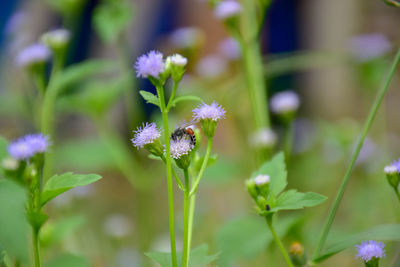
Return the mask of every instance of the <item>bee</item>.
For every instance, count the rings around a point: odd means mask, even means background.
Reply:
[[[171,139],[175,141],[180,140],[184,138],[185,139],[190,140],[191,143],[194,147],[196,144],[196,139],[194,131],[190,126],[187,127],[183,126],[179,126],[181,127],[176,128],[174,132],[171,135]]]

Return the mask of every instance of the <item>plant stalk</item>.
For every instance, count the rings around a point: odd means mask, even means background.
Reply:
[[[376,97],[375,101],[365,122],[361,136],[358,140],[357,145],[352,157],[349,165],[346,171],[341,184],[339,188],[335,199],[332,205],[330,212],[319,237],[319,239],[312,258],[313,260],[317,259],[321,252],[325,243],[334,219],[345,189],[353,170],[356,161],[362,147],[364,141],[375,117],[378,110],[383,100],[392,79],[400,60],[400,48],[399,48],[388,73],[381,88]]]
[[[279,248],[286,262],[289,267],[294,267],[294,266],[291,261],[289,256],[280,239],[276,233],[273,226],[272,220],[272,216],[270,216],[266,218],[266,220],[267,224],[273,236],[275,241]]]
[[[190,254],[189,245],[189,199],[190,201],[189,192],[190,188],[189,179],[188,168],[184,169],[185,182],[184,201],[183,223],[183,242],[182,263],[182,267],[188,267],[189,265],[189,252]]]

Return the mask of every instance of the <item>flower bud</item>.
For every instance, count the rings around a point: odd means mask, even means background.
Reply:
[[[394,165],[387,165],[389,166],[385,166],[384,171],[385,172],[388,183],[396,190],[397,190],[399,185],[400,179],[400,175],[396,166]]]
[[[215,135],[216,127],[217,129],[217,124],[219,120],[225,117],[225,110],[215,102],[214,102],[210,105],[208,105],[204,103],[202,104],[198,107],[193,110],[193,118],[196,120],[200,120],[204,134],[209,138],[211,138]]]
[[[294,242],[292,242],[292,244],[290,246],[289,252],[291,260],[295,267],[296,266],[305,266],[307,259],[306,255],[304,252],[304,248],[301,243],[300,243],[296,241]]]
[[[50,31],[42,35],[41,40],[44,44],[51,48],[51,49],[57,53],[58,51],[65,50],[66,47],[70,40],[70,33],[68,30],[64,29],[58,29],[56,30]]]

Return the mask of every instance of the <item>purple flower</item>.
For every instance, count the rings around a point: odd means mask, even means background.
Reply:
[[[146,78],[149,76],[151,76],[158,79],[160,74],[164,71],[164,65],[163,54],[157,51],[150,51],[147,55],[143,55],[138,58],[135,65],[136,70],[137,74],[137,77],[141,77]]]
[[[358,249],[358,253],[355,257],[360,258],[364,261],[367,262],[371,260],[373,258],[380,258],[385,257],[385,253],[384,249],[385,245],[384,243],[371,240],[369,241],[365,241],[360,244],[362,245],[356,245],[357,251]]]
[[[35,63],[45,62],[46,61],[50,58],[51,54],[51,52],[49,48],[43,44],[37,43],[38,44],[33,44],[20,51],[16,58],[15,62],[17,66],[22,67],[28,66]]]
[[[300,101],[298,96],[295,92],[291,91],[287,91],[279,93],[278,93],[273,96],[270,101],[271,109],[274,113],[280,114],[288,112],[296,111],[300,105]]]
[[[352,38],[349,43],[349,47],[350,51],[355,58],[361,62],[363,62],[374,59],[383,55],[391,50],[392,46],[388,39],[384,35],[377,33],[368,34],[357,36]]]
[[[172,44],[173,45],[180,48],[186,48],[193,47],[197,44],[202,42],[203,38],[204,38],[203,33],[200,29],[193,27],[183,27],[185,28],[180,28],[174,31],[171,35],[169,39]]]
[[[220,2],[216,7],[214,12],[216,17],[220,19],[224,19],[232,17],[240,13],[242,9],[242,8],[241,4],[235,1],[231,0],[227,0]]]
[[[391,163],[391,166],[394,166],[399,174],[400,172],[400,158],[396,160]]]
[[[21,137],[11,142],[8,147],[8,152],[12,158],[21,160],[25,160],[30,158],[37,154],[46,152],[48,147],[50,144],[49,137],[39,133],[40,134],[32,134]]]
[[[194,147],[194,146],[190,139],[184,138],[178,138],[180,139],[170,141],[170,151],[171,157],[173,157],[175,159],[179,159],[181,156],[189,154],[189,153]]]
[[[219,50],[222,55],[227,58],[233,60],[240,58],[241,54],[241,51],[239,43],[234,39],[232,38],[227,38],[220,43],[218,47]]]
[[[215,121],[217,121],[223,118],[225,118],[225,114],[226,112],[219,104],[214,101],[211,105],[206,105],[208,104],[203,103],[193,110],[193,118],[196,120],[204,120],[209,119]]]
[[[147,123],[142,126],[143,127],[138,127],[138,128],[135,132],[134,130],[135,135],[134,136],[131,140],[134,146],[138,148],[143,148],[144,145],[153,143],[154,141],[155,140],[160,138],[161,134],[161,133],[157,128],[155,123]]]

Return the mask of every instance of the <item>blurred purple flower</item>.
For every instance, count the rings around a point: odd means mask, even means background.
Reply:
[[[226,19],[234,16],[240,13],[242,9],[242,8],[241,4],[236,1],[230,0],[227,0],[220,2],[216,7],[214,12],[216,17],[220,19]]]
[[[163,54],[157,51],[150,51],[147,55],[143,55],[138,58],[135,64],[136,71],[137,73],[137,77],[141,77],[146,78],[149,76],[151,76],[158,79],[160,74],[164,71],[164,65]]]
[[[365,241],[360,244],[362,245],[356,245],[357,251],[358,249],[358,253],[355,257],[360,258],[364,261],[367,262],[371,260],[373,258],[380,258],[385,257],[385,253],[384,249],[385,245],[383,242],[379,242],[371,240],[367,241]]]
[[[196,72],[201,76],[209,78],[213,78],[219,76],[226,68],[227,64],[226,60],[221,57],[214,55],[210,55],[201,59],[199,63],[197,64],[196,68]]]
[[[225,57],[229,59],[234,60],[240,58],[241,54],[241,51],[239,43],[234,39],[232,38],[227,38],[220,43],[218,47],[219,52]]]
[[[193,118],[196,120],[201,120],[210,119],[214,121],[217,121],[223,118],[225,118],[225,115],[226,111],[219,104],[214,101],[211,105],[206,105],[208,104],[203,103],[193,110]]]
[[[50,49],[46,46],[42,44],[38,43],[29,46],[19,52],[16,58],[15,62],[18,67],[25,67],[35,63],[45,62],[46,61],[50,58],[51,54],[51,53]]]
[[[20,160],[24,160],[28,159],[32,157],[36,154],[46,152],[48,147],[50,144],[49,137],[42,134],[30,134],[32,135],[27,135],[19,138],[11,142],[8,147],[8,152],[10,156],[16,159]]]
[[[355,58],[361,62],[363,62],[371,60],[381,56],[390,51],[392,47],[392,45],[389,41],[385,35],[377,33],[361,35],[352,38],[349,43],[349,48],[351,53]]]
[[[14,13],[7,22],[4,28],[4,31],[6,35],[15,35],[21,28],[26,20],[26,13],[22,11],[18,11]]]
[[[397,172],[399,172],[400,174],[400,158],[392,162],[391,166],[394,166],[396,168]]]
[[[155,140],[160,138],[161,134],[161,133],[157,128],[155,123],[147,123],[142,126],[143,127],[138,127],[138,128],[135,132],[134,130],[135,135],[134,136],[131,140],[134,146],[138,148],[143,148],[144,145],[153,143],[154,141]]]
[[[201,30],[197,28],[193,27],[183,27],[185,28],[180,28],[176,30],[171,34],[169,39],[172,44],[173,45],[179,48],[186,48],[195,46],[198,43],[203,39],[203,34]]]
[[[281,92],[276,94],[272,97],[270,101],[271,109],[274,113],[279,114],[296,111],[300,105],[300,101],[298,96],[295,92],[291,91],[284,91],[286,92]]]

